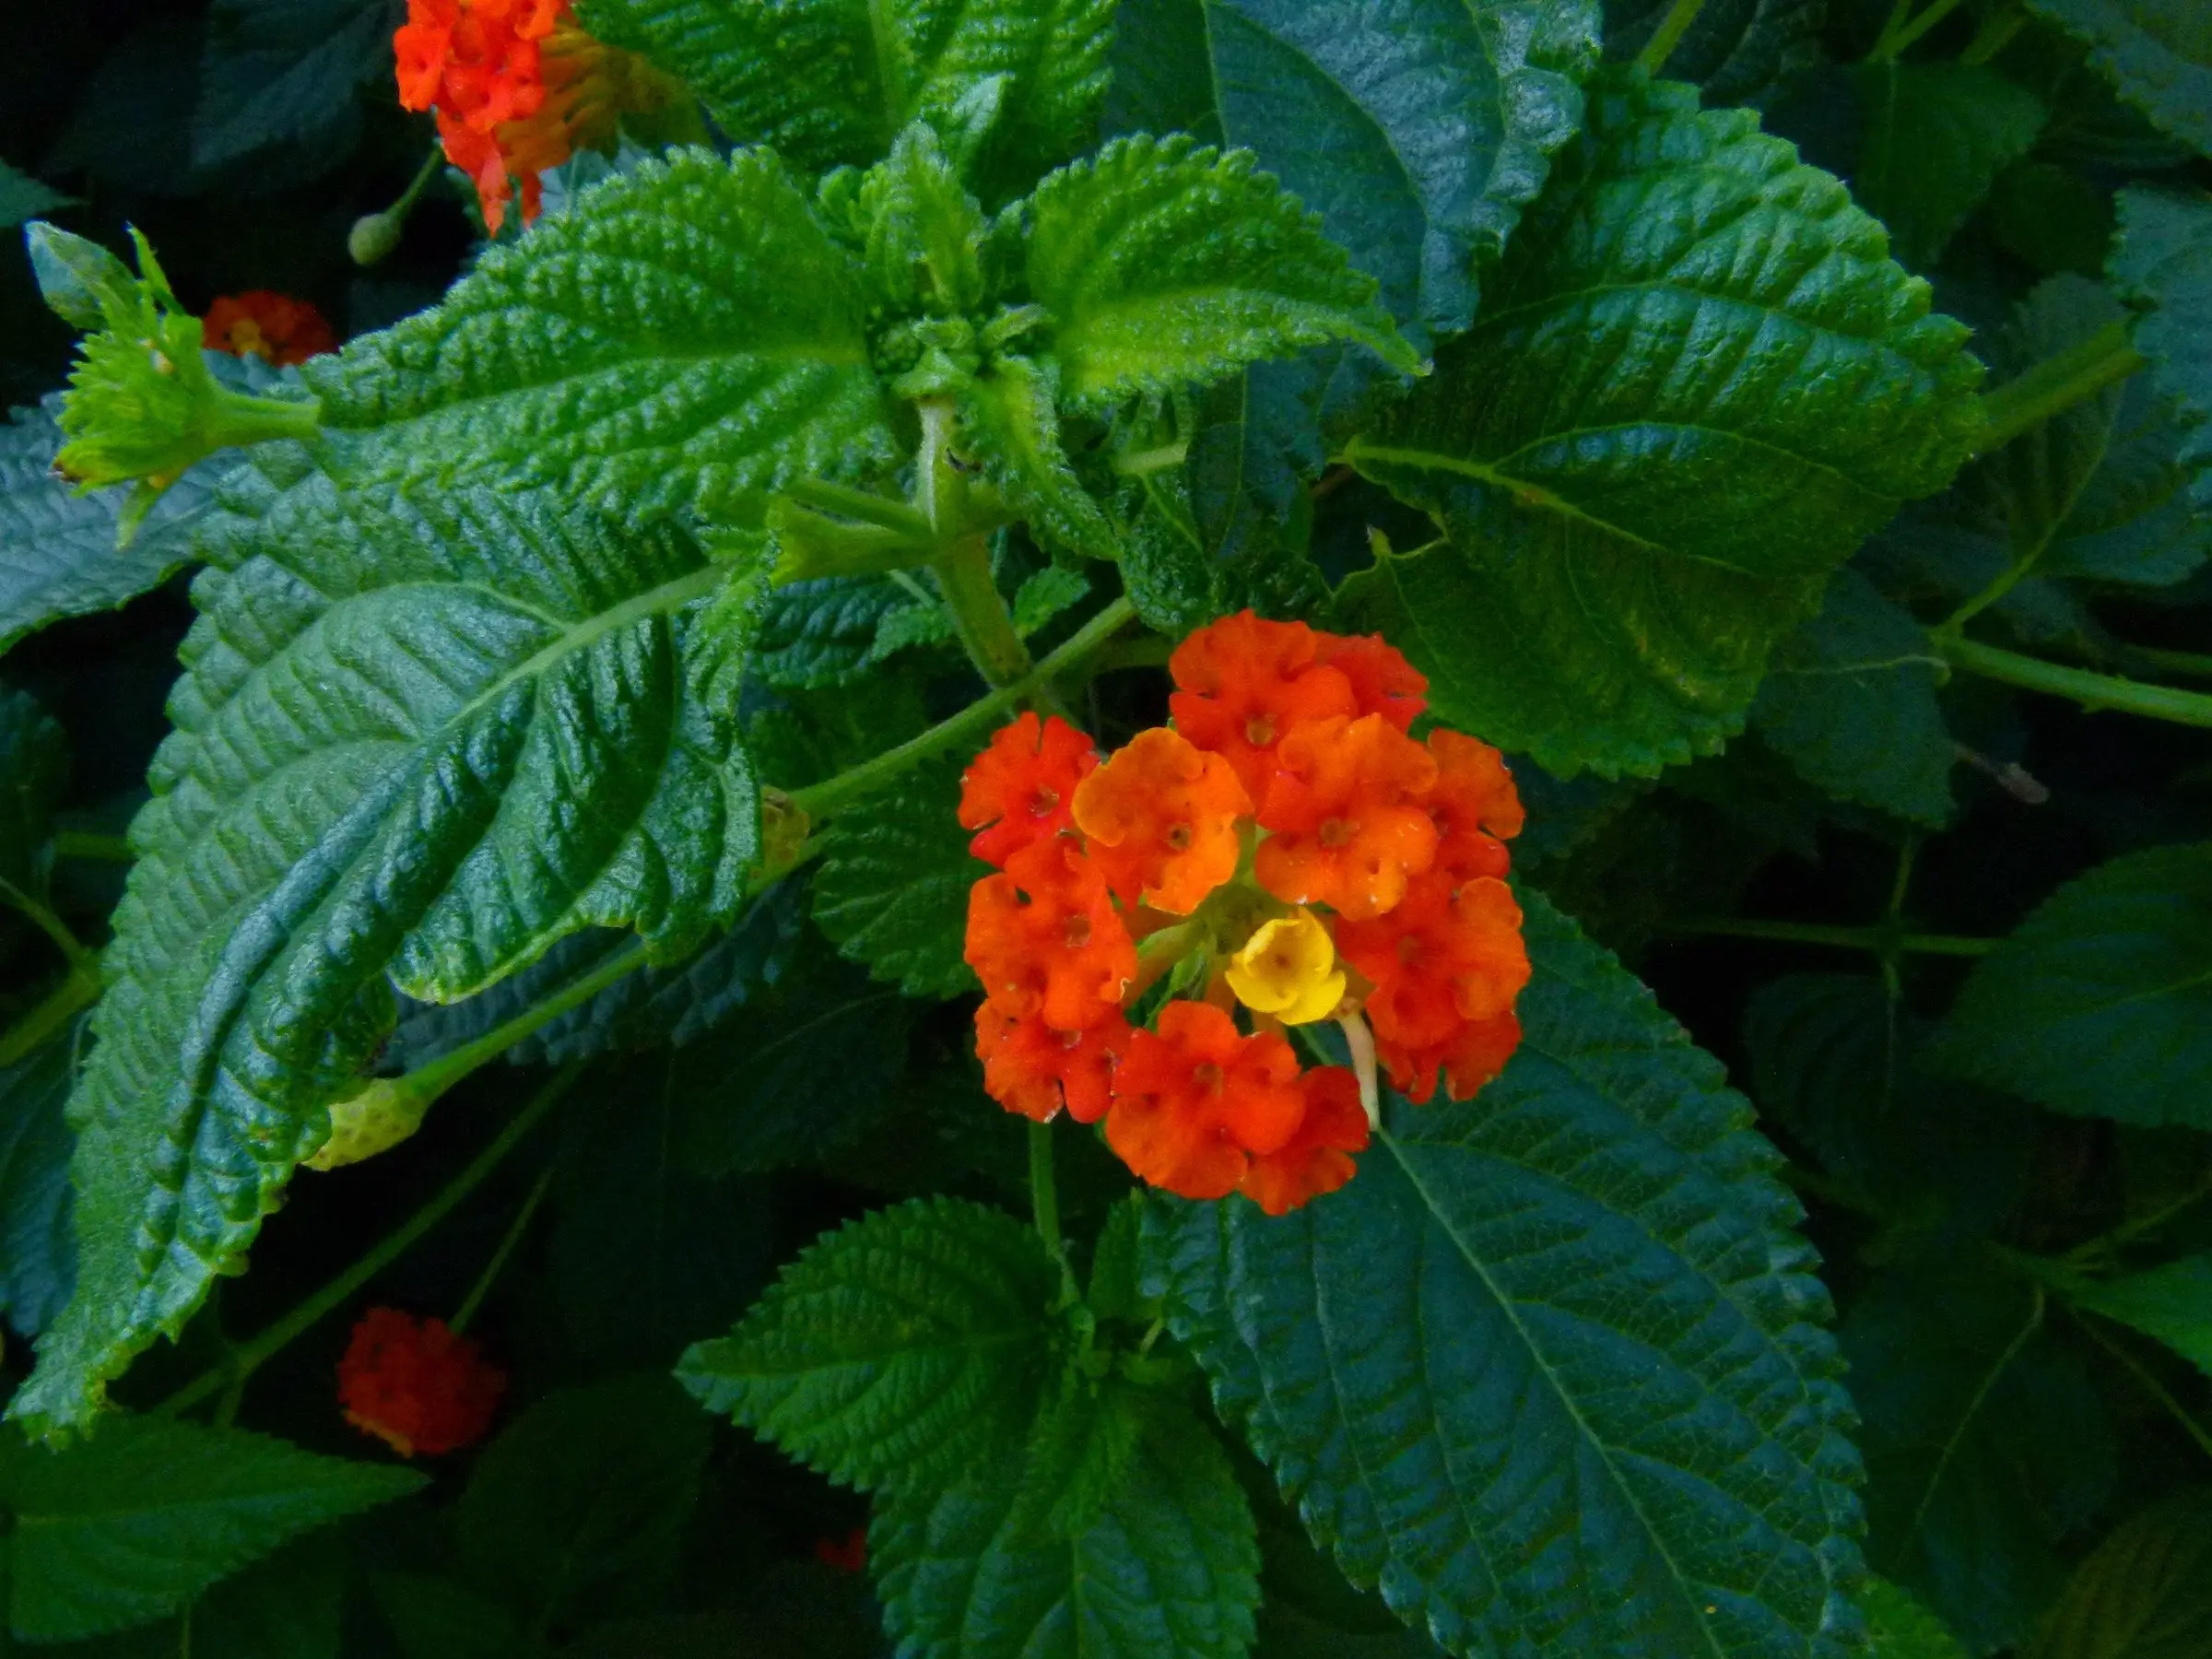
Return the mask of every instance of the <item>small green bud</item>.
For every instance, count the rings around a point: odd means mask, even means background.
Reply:
[[[364,216],[356,220],[348,235],[347,245],[349,254],[355,265],[365,267],[376,265],[387,258],[397,249],[404,232],[404,219],[395,212],[387,210]]]
[[[24,227],[26,248],[42,296],[51,310],[81,331],[96,330],[102,324],[102,297],[128,294],[136,283],[123,262],[100,244],[36,219]]]
[[[397,1146],[416,1134],[436,1095],[420,1093],[404,1077],[371,1081],[360,1091],[330,1106],[330,1133],[320,1148],[304,1161],[304,1167],[323,1172],[361,1161]]]

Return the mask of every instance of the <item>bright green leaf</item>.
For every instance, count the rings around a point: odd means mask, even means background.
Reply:
[[[389,983],[423,1001],[469,996],[584,926],[633,927],[664,956],[689,949],[739,910],[757,841],[756,785],[735,733],[737,640],[700,615],[728,577],[673,527],[630,533],[538,495],[442,490],[422,500],[343,495],[283,449],[241,480],[219,564],[194,590],[203,615],[182,650],[187,671],[170,701],[177,726],[152,765],[154,797],[133,827],[138,859],[116,917],[93,1053],[76,1095],[78,1288],[10,1412],[39,1434],[82,1425],[130,1357],[187,1319],[218,1270],[234,1269],[300,1159],[324,1138],[325,1111],[377,1050],[395,1018]]]
[[[1240,1424],[1347,1576],[1455,1653],[1481,1655],[1541,1630],[1546,1654],[1842,1655],[1857,1561],[1849,1415],[1810,1250],[1791,1230],[1797,1206],[1769,1175],[1777,1157],[1749,1128],[1749,1108],[1635,981],[1533,892],[1522,891],[1535,978],[1519,1001],[1525,1040],[1506,1072],[1467,1104],[1394,1111],[1349,1185],[1278,1221],[1243,1201],[1157,1204],[1146,1241],[1175,1328],[1207,1371],[1223,1416]]]
[[[2193,476],[2192,497],[2199,512],[2212,512],[2212,196],[2134,187],[2119,194],[2120,235],[2110,265],[2113,284],[2126,299],[2156,308],[2136,327],[2135,345],[2150,359],[2152,379],[2178,409],[2185,429],[2179,458]]]
[[[1982,420],[1960,325],[1927,312],[1928,289],[1888,260],[1882,229],[1745,111],[1700,111],[1692,88],[1627,80],[1590,96],[1591,125],[1510,246],[1475,331],[1441,355],[1436,376],[1346,453],[1361,471],[1441,519],[1446,543],[1386,558],[1340,590],[1340,622],[1387,635],[1430,675],[1434,713],[1559,772],[1646,773],[1713,749],[1740,727],[1771,647],[1813,609],[1821,581],[1905,499],[1942,488],[1966,454]]]
[[[899,984],[909,996],[948,998],[976,990],[975,976],[963,959],[968,903],[972,884],[990,871],[968,852],[970,834],[958,824],[959,765],[946,762],[918,770],[834,817],[825,829],[822,864],[814,882],[814,919],[850,959],[865,964],[877,979]]]
[[[880,629],[894,617],[929,603],[901,583],[887,578],[827,577],[779,585],[767,596],[756,639],[751,666],[770,685],[781,688],[820,688],[846,684],[864,676],[878,652]]]
[[[724,161],[703,150],[679,150],[582,193],[569,216],[547,219],[519,243],[491,247],[440,305],[306,366],[328,428],[359,433],[337,463],[349,481],[415,479],[441,488],[478,478],[546,481],[628,514],[690,505],[718,516],[758,513],[767,492],[799,476],[854,476],[890,459],[893,442],[864,338],[858,273],[771,154],[743,151]]]
[[[1072,408],[1100,408],[1133,393],[1169,391],[1220,379],[1247,364],[1341,339],[1364,344],[1394,367],[1410,371],[1419,360],[1375,301],[1375,288],[1323,233],[1319,220],[1256,168],[1251,154],[1194,147],[1189,138],[1138,136],[1114,140],[1091,159],[1047,177],[1028,203],[1027,270],[1030,297],[1050,313],[1064,398]]]
[[[0,229],[7,229],[61,207],[76,204],[79,199],[54,190],[5,162],[0,160]]]
[[[729,1336],[695,1345],[678,1366],[678,1377],[710,1411],[726,1414],[840,1484],[926,1493],[1027,1432],[1035,1413],[1053,1335],[1047,1317],[1058,1286],[1055,1268],[1030,1228],[995,1210],[942,1196],[876,1212],[820,1239],[795,1261]]]
[[[2200,1488],[2173,1496],[2119,1526],[2077,1569],[2060,1601],[2023,1653],[2023,1659],[2193,1659],[2212,1650],[2212,1491]]]
[[[1848,569],[1839,572],[1828,589],[1820,614],[1779,645],[1750,715],[1755,731],[1787,758],[1806,780],[1836,798],[1869,806],[1908,819],[1940,827],[1953,811],[1948,778],[1956,756],[1936,694],[1945,665],[1911,614],[1885,599],[1865,578]]]
[[[1972,971],[1950,1016],[1940,1051],[1947,1069],[2065,1112],[2144,1124],[2184,1124],[2212,1130],[2212,841],[2153,849],[2117,858],[2061,888]]]
[[[418,1489],[426,1478],[411,1470],[316,1455],[265,1436],[155,1418],[116,1418],[62,1453],[43,1451],[11,1436],[0,1441],[0,1502],[12,1515],[8,1620],[16,1636],[39,1642],[77,1639],[156,1619],[177,1610],[211,1584],[301,1533]]]
[[[1765,105],[1771,96],[1820,61],[1819,33],[1827,8],[1823,0],[1708,0],[1667,58],[1663,69],[1671,77],[1699,85],[1709,106]],[[1631,60],[1651,39],[1669,9],[1671,0],[1605,0],[1606,41],[1608,57]]]
[[[1883,1579],[1870,1580],[1859,1597],[1867,1618],[1872,1659],[1967,1659],[1966,1651],[1940,1620],[1906,1592]]]
[[[1056,401],[1048,371],[1022,357],[1009,355],[961,389],[959,405],[960,432],[1007,501],[1023,514],[1042,542],[1095,559],[1113,561],[1122,554],[1121,539],[1101,506],[1084,488],[1070,465],[1061,441]]]
[[[1940,62],[1866,62],[1855,71],[1856,90],[1865,111],[1865,135],[1853,183],[1859,204],[1887,225],[1899,258],[1914,269],[1929,269],[2005,170],[2028,153],[2048,116],[2041,99],[1990,66]]]
[[[2079,1305],[2130,1325],[2160,1341],[2212,1376],[2212,1254],[2193,1255],[2149,1270],[2092,1284],[2073,1297]]]
[[[2128,103],[2142,111],[2160,128],[2189,143],[2202,155],[2212,155],[2212,18],[2197,0],[2027,0],[2030,9],[2055,21],[2092,46],[2091,60]]]

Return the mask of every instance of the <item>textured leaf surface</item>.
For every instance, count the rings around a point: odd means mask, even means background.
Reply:
[[[1668,76],[1700,85],[1708,105],[1762,104],[1770,95],[1819,61],[1819,31],[1827,8],[1826,0],[1712,0],[1700,10],[1663,66]],[[1653,36],[1667,11],[1670,0],[1605,0],[1606,55],[1631,60]]]
[[[1882,229],[1745,111],[1700,111],[1692,88],[1630,81],[1591,94],[1589,131],[1558,160],[1554,183],[1514,236],[1474,332],[1441,354],[1435,377],[1345,453],[1364,473],[1439,518],[1446,543],[1385,559],[1340,590],[1340,619],[1385,633],[1428,673],[1438,716],[1558,771],[1649,772],[1713,748],[1740,727],[1771,646],[1810,612],[1822,580],[1906,498],[1941,488],[1964,457],[1980,419],[1961,327],[1927,311],[1927,288],[1888,260]]]
[[[1888,227],[1899,258],[1914,269],[1929,268],[2004,171],[2029,152],[2048,115],[2041,99],[1985,65],[1895,61],[1863,64],[1855,73],[1856,88],[1865,112],[1865,130],[1853,184],[1857,200]]]
[[[1375,300],[1375,288],[1323,233],[1319,221],[1240,151],[1224,155],[1179,136],[1157,140],[1142,135],[1112,141],[1094,158],[1048,177],[1030,200],[1026,260],[1030,296],[1051,314],[1063,396],[1071,407],[1101,406],[1136,391],[1163,392],[1222,378],[1245,365],[1334,341],[1356,340],[1401,371],[1418,361]]]
[[[1776,1156],[1748,1127],[1749,1108],[1634,981],[1539,898],[1522,892],[1535,978],[1519,1003],[1527,1036],[1506,1073],[1470,1104],[1396,1113],[1348,1186],[1277,1222],[1244,1203],[1158,1205],[1147,1238],[1174,1326],[1207,1370],[1221,1411],[1243,1429],[1347,1574],[1456,1653],[1484,1655],[1540,1633],[1544,1654],[1843,1655],[1855,1620],[1844,1594],[1856,1571],[1855,1457],[1842,1432],[1848,1415],[1810,1251],[1789,1231],[1797,1209],[1768,1175]]]
[[[241,480],[221,568],[201,579],[169,737],[150,771],[155,797],[132,828],[138,860],[116,918],[93,1054],[75,1099],[79,1277],[71,1307],[42,1340],[39,1371],[10,1408],[38,1432],[81,1424],[130,1357],[190,1315],[218,1267],[237,1262],[301,1157],[325,1135],[324,1106],[373,1053],[394,1018],[389,982],[422,1001],[468,996],[583,926],[633,927],[666,954],[688,948],[738,910],[757,837],[755,786],[734,734],[734,641],[696,614],[726,577],[673,528],[630,534],[535,495],[441,492],[424,502],[344,495],[281,451]]]
[[[1752,724],[1761,737],[1789,759],[1801,775],[1828,794],[1937,827],[1948,819],[1953,805],[1947,780],[1956,753],[1935,693],[1943,664],[1912,614],[1886,600],[1863,576],[1845,569],[1830,583],[1820,613],[1779,646],[1752,711]]]
[[[128,548],[116,547],[118,512],[126,491],[115,488],[83,497],[51,474],[52,463],[63,441],[55,422],[58,395],[37,410],[17,409],[10,424],[0,428],[0,651],[36,629],[65,618],[113,608],[157,586],[189,560],[192,527],[207,511],[209,483],[234,465],[233,455],[219,455],[191,472],[161,497]]]
[[[2130,187],[2118,194],[2120,232],[2111,264],[2113,281],[2124,297],[2157,308],[2135,329],[2135,345],[2151,360],[2153,380],[2179,409],[2185,432],[2179,453],[2194,477],[2191,494],[2199,512],[2212,512],[2212,196]]]
[[[2155,849],[2117,858],[2060,888],[1993,953],[1977,964],[1949,1018],[1941,1050],[1947,1068],[2059,1111],[2137,1124],[2212,1127],[2212,842]]]
[[[14,1065],[0,1070],[0,1310],[16,1331],[35,1335],[49,1324],[67,1298],[74,1277],[74,1243],[70,1227],[71,1196],[66,1171],[75,1139],[64,1122],[63,1108],[74,1078],[73,1060],[78,1022],[71,1022],[62,1032]]]
[[[1871,1566],[1923,1598],[1978,1656],[2017,1644],[2065,1576],[2054,1545],[2086,1523],[2113,1482],[2115,1447],[2104,1407],[2078,1359],[2045,1334],[2026,1289],[2001,1280],[1888,1276],[1877,1280],[1852,1309],[1839,1332],[1862,1420],[1860,1441],[1867,1465],[1868,1554]]]
[[[1018,1457],[980,1469],[945,1493],[901,1493],[881,1508],[868,1539],[888,1629],[903,1659],[1241,1659],[1251,1644],[1259,1558],[1253,1516],[1223,1452],[1204,1427],[1181,1409],[1162,1410],[1097,1518],[1071,1542],[1037,1535],[1021,1524],[1025,1493]]]
[[[282,147],[294,164],[305,157],[325,164],[358,136],[361,124],[358,92],[393,74],[393,29],[406,18],[406,8],[391,0],[217,0],[210,12],[193,131],[193,163],[199,168],[216,168],[257,152]]]
[[[0,1442],[0,1500],[13,1515],[8,1618],[16,1636],[39,1642],[69,1640],[150,1621],[178,1609],[210,1584],[303,1532],[416,1490],[426,1479],[412,1470],[315,1455],[262,1435],[160,1419],[112,1420],[97,1436],[57,1453],[30,1447],[13,1435]]]
[[[889,457],[892,441],[861,331],[861,303],[851,255],[837,247],[772,154],[742,151],[725,162],[705,151],[687,149],[582,192],[569,216],[547,219],[518,244],[492,247],[439,306],[308,365],[307,382],[323,400],[326,426],[362,433],[343,453],[346,476],[435,483],[489,477],[546,481],[628,512],[687,506],[723,515],[758,510],[761,492],[797,476],[853,475]]]
[[[2057,22],[2092,46],[2091,60],[2123,97],[2163,130],[2186,142],[2203,155],[2212,155],[2212,18],[2196,0],[2029,0],[2030,9]]]
[[[2066,1591],[2024,1653],[2024,1659],[2191,1659],[2212,1649],[2212,1491],[2201,1488],[2178,1494],[2123,1524],[2077,1569]]]
[[[922,768],[832,818],[825,830],[823,863],[814,880],[814,919],[850,959],[865,964],[877,979],[899,984],[910,997],[952,997],[976,989],[975,977],[963,957],[969,896],[974,882],[990,871],[968,852],[969,833],[958,825],[961,761]]]
[[[2080,1305],[2128,1324],[2167,1345],[2212,1376],[2212,1253],[2187,1257],[2144,1272],[2098,1283],[2074,1297]]]
[[[1007,1216],[967,1202],[938,1197],[876,1212],[820,1240],[792,1265],[730,1336],[696,1345],[682,1359],[678,1378],[711,1411],[724,1412],[836,1481],[864,1488],[928,1486],[957,1475],[1029,1429],[1052,1338],[1047,1315],[1058,1285],[1053,1265],[1030,1228]]]
[[[1494,258],[1546,177],[1548,156],[1571,136],[1582,113],[1577,84],[1596,58],[1597,14],[1592,0],[1540,0],[1536,5],[1424,0],[1382,9],[1352,0],[1122,0],[1107,123],[1113,131],[1191,132],[1203,141],[1250,149],[1380,283],[1382,301],[1417,340],[1465,328],[1475,312],[1479,266]]]
[[[895,616],[911,609],[930,607],[925,600],[892,580],[832,577],[791,582],[773,589],[766,599],[755,647],[754,667],[771,686],[814,690],[849,683],[864,676],[877,656],[881,629]]]

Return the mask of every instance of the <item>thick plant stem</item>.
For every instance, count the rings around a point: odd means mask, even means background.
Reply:
[[[1650,75],[1657,76],[1702,10],[1706,0],[1675,0],[1651,38],[1639,52],[1635,60],[1636,66]]]
[[[924,762],[988,730],[1039,688],[1091,653],[1135,617],[1135,607],[1125,596],[1112,603],[1027,675],[970,705],[966,710],[901,745],[821,782],[791,793],[790,803],[813,821],[832,815]]]
[[[1681,936],[1722,936],[1833,947],[1884,956],[1895,953],[1968,957],[1986,955],[2002,941],[1987,938],[1912,933],[1879,925],[1859,927],[1750,919],[1718,919],[1683,924],[1670,931]]]
[[[182,1412],[227,1386],[240,1387],[258,1368],[348,1300],[434,1228],[494,1171],[566,1094],[582,1071],[582,1062],[573,1062],[551,1078],[485,1147],[432,1197],[349,1267],[249,1342],[236,1347],[226,1363],[200,1376],[160,1403],[155,1412],[166,1416]]]
[[[1056,1262],[1064,1255],[1050,1124],[1032,1120],[1028,1123],[1028,1164],[1034,1225],[1041,1239]]]
[[[53,836],[53,845],[55,857],[62,858],[126,864],[135,862],[135,855],[126,837],[87,831],[61,830]]]
[[[2086,340],[2037,365],[1981,398],[1987,425],[1976,443],[1976,453],[1989,453],[2056,414],[2091,397],[2138,371],[2147,360],[2133,347],[2125,322],[2114,322]]]
[[[987,542],[981,536],[969,536],[932,565],[963,646],[988,684],[999,688],[1024,677],[1032,663],[992,577]]]
[[[1953,665],[2003,683],[2074,700],[2091,712],[2112,710],[2196,727],[2212,728],[2212,694],[2195,692],[2068,667],[1959,638],[1937,636],[1938,648]]]

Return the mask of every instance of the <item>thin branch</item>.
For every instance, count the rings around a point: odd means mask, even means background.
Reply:
[[[1956,666],[2006,684],[2074,700],[2091,712],[2112,710],[2192,726],[2212,728],[2212,696],[2061,665],[1959,638],[1937,635],[1936,642],[1947,660]]]
[[[1981,398],[1987,423],[1976,444],[1976,453],[1987,453],[2067,408],[2094,396],[2144,367],[2147,359],[2133,347],[2125,322],[2114,322],[2082,342],[2038,364]]]
[[[1675,0],[1653,35],[1636,55],[1635,66],[1649,75],[1657,76],[1701,12],[1706,0]]]

